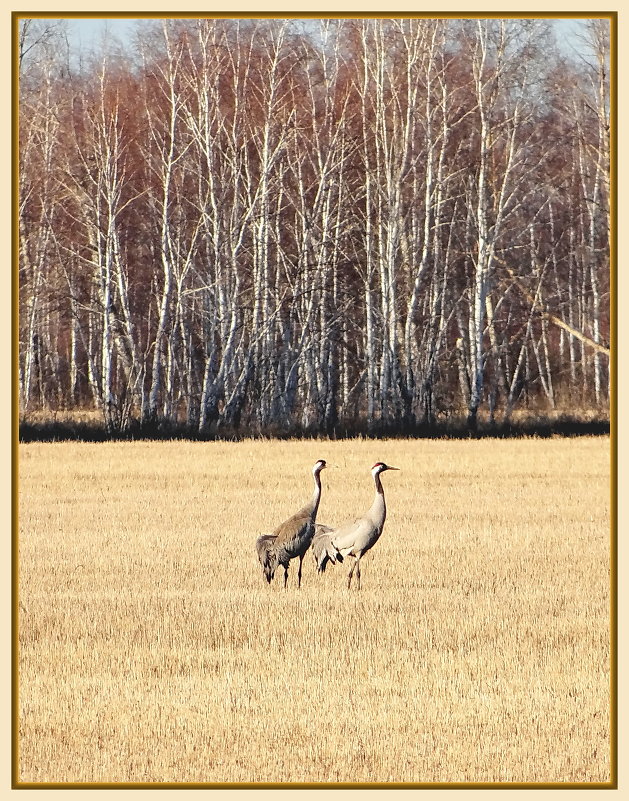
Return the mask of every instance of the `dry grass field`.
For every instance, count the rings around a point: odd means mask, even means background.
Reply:
[[[19,782],[605,782],[610,780],[610,466],[608,437],[569,440],[387,441],[246,441],[239,443],[188,443],[29,444],[19,446]],[[319,522],[337,524],[366,510],[374,496],[369,467],[379,459],[402,469],[383,476],[389,515],[380,541],[362,561],[362,590],[345,588],[347,565],[337,565],[318,577],[308,554],[299,591],[293,562],[286,592],[279,574],[269,587],[263,580],[254,549],[255,538],[295,512],[312,495],[311,465],[320,457],[334,465],[324,472]]]

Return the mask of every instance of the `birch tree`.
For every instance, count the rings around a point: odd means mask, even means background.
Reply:
[[[290,414],[298,378],[302,376],[302,421],[305,426],[317,426],[331,432],[337,422],[339,369],[340,365],[339,334],[343,316],[338,263],[347,226],[342,217],[346,161],[355,148],[346,141],[347,111],[351,88],[345,78],[341,51],[343,22],[322,20],[317,31],[317,46],[304,45],[302,59],[306,74],[294,84],[297,90],[304,86],[306,95],[300,99],[296,93],[292,102],[298,113],[289,146],[289,171],[287,184],[291,207],[295,214],[293,234],[296,269],[290,270],[290,252],[283,254],[287,271],[293,275],[289,280],[296,305],[297,319],[301,335],[294,336],[282,394],[288,402],[283,414]]]
[[[608,64],[609,42],[609,24],[603,20],[591,20],[588,25],[586,36],[593,58],[587,77],[589,85],[587,93],[580,100],[576,117],[578,141],[578,172],[581,185],[585,217],[583,241],[588,260],[584,268],[591,293],[591,319],[589,325],[594,342],[599,345],[601,341],[601,255],[603,266],[608,273],[609,263],[605,256],[608,250],[610,225],[609,200],[610,177],[609,166],[610,145],[609,140],[609,69]],[[596,349],[593,354],[593,372],[594,396],[597,406],[601,401],[603,389],[602,362],[600,352]],[[588,115],[592,120],[592,138],[584,128]],[[609,384],[605,396],[609,392]]]
[[[468,339],[469,347],[470,396],[468,407],[468,426],[476,430],[478,411],[483,398],[484,372],[487,355],[485,343],[487,300],[492,284],[496,253],[504,240],[506,223],[526,198],[518,192],[526,192],[525,173],[530,168],[529,157],[531,130],[527,122],[532,106],[528,101],[535,90],[535,64],[533,44],[542,33],[543,23],[515,27],[505,21],[477,20],[471,46],[471,59],[476,117],[478,121],[478,136],[476,169],[468,186],[468,202],[473,211],[473,281],[471,289]],[[519,60],[518,53],[526,53],[527,57]]]
[[[154,337],[146,420],[154,423],[163,417],[167,419],[174,413],[164,386],[165,372],[168,376],[172,369],[172,354],[168,350],[169,329],[172,324],[173,294],[176,288],[176,269],[181,274],[187,267],[187,256],[180,253],[175,243],[176,213],[174,206],[175,171],[184,153],[184,147],[179,137],[182,103],[180,74],[185,42],[177,34],[176,25],[164,20],[161,27],[161,45],[163,50],[157,58],[144,51],[142,55],[145,71],[155,84],[155,93],[145,95],[145,111],[148,130],[148,141],[146,145],[146,159],[149,185],[155,187],[151,193],[150,200],[159,239],[158,253],[161,270],[156,329]]]
[[[59,179],[58,162],[62,131],[60,126],[58,77],[66,68],[63,49],[64,29],[62,25],[51,25],[28,19],[20,23],[18,56],[20,109],[19,117],[18,209],[20,305],[20,357],[17,361],[21,411],[28,412],[33,402],[40,408],[48,405],[42,372],[48,346],[46,322],[50,317],[51,290],[55,283],[51,278],[54,248],[55,210],[59,195]]]
[[[129,425],[133,408],[141,405],[144,368],[129,297],[129,265],[125,263],[121,236],[128,221],[124,213],[138,199],[128,175],[130,134],[125,128],[120,92],[125,82],[116,81],[108,52],[104,52],[99,63],[98,81],[94,92],[78,91],[74,97],[71,133],[73,149],[67,151],[63,181],[66,192],[65,213],[79,225],[80,238],[63,240],[61,258],[75,265],[74,271],[65,270],[77,333],[83,343],[90,342],[86,349],[94,391],[108,430],[124,429]],[[76,273],[86,269],[92,274],[94,293],[87,321],[80,314]]]

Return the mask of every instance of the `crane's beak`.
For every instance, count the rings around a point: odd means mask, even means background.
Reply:
[[[389,466],[386,468],[389,470],[400,470],[400,468]]]

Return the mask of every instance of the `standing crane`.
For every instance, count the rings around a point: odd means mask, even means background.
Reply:
[[[272,534],[261,535],[256,542],[256,551],[266,579],[269,584],[280,564],[284,567],[284,588],[287,586],[289,564],[291,559],[299,557],[298,578],[298,588],[301,584],[302,566],[303,558],[311,544],[315,531],[315,522],[321,495],[321,486],[320,473],[326,466],[325,460],[318,460],[312,469],[315,485],[314,491],[311,501],[287,520],[278,526]]]
[[[325,534],[329,537],[329,544],[340,556],[336,557],[337,561],[343,561],[340,557],[353,556],[355,560],[348,574],[347,586],[350,588],[353,574],[356,569],[357,586],[360,590],[360,558],[373,547],[381,535],[386,517],[386,508],[384,492],[380,478],[380,474],[388,470],[399,470],[399,468],[389,466],[382,462],[376,462],[370,470],[375,483],[375,495],[372,505],[364,516],[342,526],[330,533]]]

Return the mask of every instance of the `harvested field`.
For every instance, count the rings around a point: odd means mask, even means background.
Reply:
[[[19,445],[19,782],[606,782],[610,780],[610,438],[601,438],[454,441],[392,440],[27,444]],[[301,591],[296,588],[296,564],[291,566],[288,591],[282,588],[281,570],[270,587],[264,582],[254,549],[255,540],[298,509],[312,494],[311,466],[319,457],[328,460],[318,521],[337,525],[367,509],[374,493],[369,467],[380,459],[401,469],[382,476],[389,511],[382,538],[362,561],[362,590],[346,589],[347,565],[336,565],[318,577],[309,554],[305,560]]]

